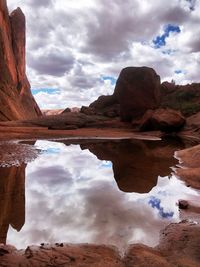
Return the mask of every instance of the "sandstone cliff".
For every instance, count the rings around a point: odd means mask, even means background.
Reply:
[[[25,69],[25,17],[20,8],[18,8],[9,15],[6,0],[1,0],[0,3],[0,72],[0,120],[3,121],[10,120],[27,119],[36,117],[42,114],[31,93],[30,89],[30,85],[26,76]]]

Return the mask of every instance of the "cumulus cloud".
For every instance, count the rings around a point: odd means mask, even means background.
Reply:
[[[121,69],[128,66],[145,66],[153,67],[161,77],[161,80],[174,80],[179,83],[198,82],[199,78],[198,74],[200,53],[199,31],[200,15],[200,2],[193,0],[174,0],[165,2],[163,7],[163,0],[157,0],[152,2],[135,0],[122,1],[88,0],[67,1],[57,0],[26,1],[18,0],[7,0],[10,11],[20,5],[26,15],[27,25],[27,71],[29,79],[33,88],[44,88],[49,87],[61,89],[60,97],[54,99],[54,108],[60,108],[67,99],[68,106],[72,105],[80,106],[84,97],[84,106],[91,102],[101,94],[106,94],[113,91],[113,86],[107,87],[104,82],[100,82],[103,76],[108,76],[116,79]],[[175,29],[180,29],[180,32],[170,32],[165,39],[162,46],[156,48],[153,41],[163,36],[165,28],[169,25]],[[48,107],[49,101],[47,97],[38,103],[42,107]],[[181,70],[182,74],[178,75],[175,70]],[[81,93],[85,89],[85,96]],[[70,99],[73,93],[74,98]]]
[[[45,51],[41,51],[35,55],[34,54],[29,56],[28,65],[33,69],[39,74],[43,74],[55,76],[60,77],[58,76],[63,76],[65,73],[70,71],[73,67],[74,62],[74,58],[72,54],[68,51],[59,51],[61,50],[55,48],[51,48],[51,49]]]
[[[31,6],[37,8],[42,6],[44,7],[49,6],[47,7],[51,6],[52,2],[52,0],[27,0],[27,3]]]

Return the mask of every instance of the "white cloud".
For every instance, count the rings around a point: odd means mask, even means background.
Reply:
[[[54,99],[42,96],[38,103],[46,108],[51,101],[51,107],[61,107],[65,101],[76,107],[90,103],[101,94],[106,94],[114,89],[105,87],[105,83],[98,83],[102,76],[112,76],[117,77],[121,69],[128,66],[140,66],[145,65],[154,68],[161,77],[161,81],[174,79],[177,83],[199,82],[200,40],[199,42],[200,1],[173,0],[165,2],[163,7],[163,0],[156,0],[152,2],[145,0],[124,1],[120,0],[111,1],[99,0],[76,1],[50,0],[36,1],[8,0],[10,11],[20,5],[26,15],[27,25],[27,71],[32,87],[42,88],[50,86],[61,90],[61,95]],[[176,25],[181,29],[181,33],[170,33],[165,45],[157,49],[153,46],[152,40],[163,34],[164,26],[169,24]],[[176,75],[175,70],[183,70],[182,75]],[[73,99],[69,98],[73,95]]]

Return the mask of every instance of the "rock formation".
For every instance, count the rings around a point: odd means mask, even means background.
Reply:
[[[90,110],[91,111],[95,112],[95,114],[101,115],[109,117],[116,117],[120,115],[120,106],[118,100],[115,95],[101,95],[97,100],[90,104],[89,108]],[[88,112],[89,110],[85,110],[85,112]]]
[[[25,17],[20,8],[18,8],[9,15],[7,7],[6,0],[1,0],[0,5],[0,29],[1,27],[0,36],[0,68],[1,72],[0,81],[0,120],[2,121],[34,118],[42,114],[31,93],[30,89],[30,85],[26,76],[25,69]]]
[[[41,110],[43,115],[43,116],[56,115],[61,114],[63,111],[63,109],[56,109],[50,110],[52,109],[47,109],[45,110]]]
[[[160,130],[164,132],[176,132],[180,130],[184,125],[186,120],[185,119],[180,112],[175,110],[169,109],[163,109],[159,108],[154,111],[152,110],[147,111],[144,115],[141,121],[140,126],[140,130],[143,131],[149,131]]]
[[[188,116],[192,115],[200,111],[200,83],[195,83],[184,85],[175,85],[174,83],[164,82],[161,85],[161,90],[160,88],[161,94],[161,107],[174,109],[177,110],[181,111],[183,115]]]
[[[160,102],[160,78],[152,68],[144,67],[128,67],[122,70],[117,81],[115,89],[113,95],[107,96],[100,96],[97,100],[90,104],[90,107],[95,109],[97,112],[103,111],[103,115],[121,116],[122,121],[131,121],[140,117],[149,109],[154,109],[158,107]]]

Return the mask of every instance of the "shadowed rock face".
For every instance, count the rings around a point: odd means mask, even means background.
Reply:
[[[25,71],[25,17],[20,8],[18,8],[9,15],[6,3],[6,0],[1,0],[0,5],[0,29],[1,27],[0,36],[0,68],[1,72],[0,81],[0,120],[8,120],[27,119],[36,117],[42,114],[31,93],[30,89],[30,85],[27,79]]]
[[[90,104],[89,108],[90,108],[94,110],[96,114],[101,114],[105,116],[112,117],[116,117],[120,115],[120,109],[118,101],[115,95],[101,95],[97,100]]]
[[[160,78],[152,68],[144,67],[128,67],[122,70],[117,81],[114,93],[120,105],[120,116],[123,121],[130,121],[133,119],[140,117],[149,109],[154,109],[159,106],[160,98]]]
[[[138,140],[132,140],[134,141],[115,142],[111,143],[111,142],[87,144],[81,145],[81,149],[89,149],[90,152],[97,156],[98,159],[103,160],[111,161],[113,169],[114,177],[117,183],[120,190],[126,192],[132,192],[145,193],[150,191],[157,183],[157,179],[158,175],[165,176],[170,174],[170,167],[175,165],[177,162],[173,157],[174,151],[178,146],[182,147],[182,144],[176,142],[169,145],[162,141],[158,142],[146,142]]]
[[[0,225],[0,243],[6,243],[7,233],[9,226],[10,225],[18,231],[21,229],[24,224],[25,220],[25,164],[24,166],[18,167],[4,168],[0,168]]]
[[[179,131],[183,127],[185,123],[185,119],[181,113],[175,110],[169,109],[163,109],[159,108],[154,111],[152,110],[148,110],[144,115],[141,121],[140,127],[140,131],[160,130],[164,132],[175,132]]]

